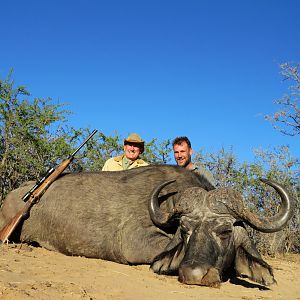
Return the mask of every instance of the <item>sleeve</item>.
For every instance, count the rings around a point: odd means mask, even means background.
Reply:
[[[102,168],[102,171],[109,171],[108,168],[108,160],[107,160]]]

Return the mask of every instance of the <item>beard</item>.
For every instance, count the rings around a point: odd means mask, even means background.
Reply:
[[[190,164],[191,160],[191,158],[189,158],[182,160],[178,160],[177,163],[177,165],[184,168]]]

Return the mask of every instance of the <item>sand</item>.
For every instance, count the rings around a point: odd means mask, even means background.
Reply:
[[[277,285],[267,288],[243,279],[239,279],[222,283],[221,288],[212,288],[200,286],[191,286],[182,284],[177,280],[177,276],[171,276],[157,275],[150,270],[148,265],[132,266],[123,265],[103,260],[67,256],[41,248],[29,246],[25,244],[5,244],[0,247],[0,300],[45,299],[82,299],[86,300],[107,299],[170,299],[174,300],[181,299],[241,299],[245,300],[260,299],[300,299],[300,255],[287,255],[274,258],[265,256],[266,261],[273,266]]]

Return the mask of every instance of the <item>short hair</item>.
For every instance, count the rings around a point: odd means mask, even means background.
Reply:
[[[189,148],[193,148],[191,147],[191,143],[189,139],[187,138],[189,137],[183,136],[179,136],[181,137],[177,137],[172,141],[172,145],[174,148],[174,145],[180,145],[184,142],[186,142]]]

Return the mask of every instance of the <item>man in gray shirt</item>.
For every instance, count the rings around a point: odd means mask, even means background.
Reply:
[[[180,136],[182,137],[176,137],[173,141],[172,143],[175,161],[176,161],[177,165],[185,168],[195,172],[203,176],[214,186],[216,186],[216,184],[212,174],[210,171],[202,166],[197,166],[192,163],[191,158],[193,153],[193,149],[192,149],[190,140],[185,136]]]

